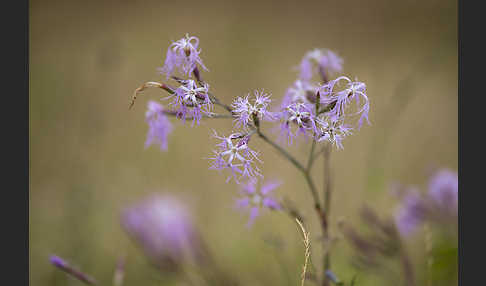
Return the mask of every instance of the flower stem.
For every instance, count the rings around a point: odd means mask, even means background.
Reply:
[[[330,270],[331,265],[330,258],[330,253],[328,224],[330,211],[331,185],[330,162],[331,144],[326,144],[323,149],[324,161],[324,199],[323,203],[324,207],[324,211],[322,213],[323,227],[324,259],[323,257],[324,269],[323,286],[327,286],[330,284],[328,276],[326,274],[328,270]],[[316,116],[322,113],[330,111],[336,104],[336,102],[332,102],[323,108],[323,110],[320,110],[320,100],[316,102]],[[319,71],[322,79],[324,83],[328,83],[329,79],[328,79],[326,71],[320,67]],[[320,99],[319,91],[316,96]]]
[[[174,89],[170,86],[162,83],[156,82],[147,82],[143,84],[135,90],[129,105],[129,108],[130,110],[133,106],[138,95],[144,90],[150,87],[154,87],[163,89],[170,94],[172,94],[174,93]]]
[[[231,107],[219,101],[219,99],[212,94],[210,93],[208,93],[208,94],[215,105],[218,105],[222,107],[227,110],[230,114],[233,114],[233,111]]]
[[[203,115],[202,118],[213,119],[224,118],[232,118],[232,116],[231,115],[221,114],[214,114],[212,115]],[[162,112],[167,115],[172,116],[178,117],[178,113],[176,111],[168,110],[163,110]],[[190,117],[186,117],[186,119],[193,119],[193,117],[191,115]]]
[[[331,145],[327,143],[324,149],[324,202],[323,202],[325,210],[324,214],[323,214],[325,221],[329,221],[330,209],[331,192],[332,190],[330,168],[330,161]],[[325,248],[324,259],[324,271],[328,271],[331,267],[330,254],[330,250],[328,245],[326,250]],[[329,244],[329,233],[327,223],[324,228],[324,239],[325,243]],[[326,275],[323,282],[323,286],[329,285],[329,281]]]
[[[314,200],[314,206],[316,210],[320,213],[322,208],[319,201],[319,197],[314,183],[307,169],[303,167],[301,163],[300,163],[284,149],[270,139],[257,128],[257,132],[260,138],[262,138],[265,142],[269,144],[288,160],[300,171],[301,171],[305,178],[310,190]]]
[[[311,168],[315,157],[314,156],[315,142],[315,140],[312,140],[312,144],[307,165],[307,170],[309,173]]]

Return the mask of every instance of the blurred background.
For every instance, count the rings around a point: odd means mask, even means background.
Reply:
[[[149,90],[140,96],[133,109],[128,111],[128,104],[134,90],[144,82],[164,80],[156,69],[162,66],[168,45],[188,33],[199,37],[203,61],[210,71],[202,74],[214,93],[225,103],[254,89],[264,88],[277,103],[298,75],[295,68],[306,52],[314,48],[329,48],[344,59],[343,73],[366,83],[371,104],[370,125],[344,140],[344,150],[334,151],[331,160],[334,185],[330,231],[337,239],[332,252],[334,272],[346,282],[357,274],[357,285],[378,285],[380,277],[352,267],[349,243],[342,239],[337,226],[339,221],[346,221],[360,229],[359,209],[366,204],[384,217],[392,215],[398,200],[390,194],[389,187],[392,182],[425,186],[432,169],[442,167],[456,171],[458,162],[457,3],[451,0],[405,1],[218,1],[30,1],[30,280],[32,285],[82,285],[48,264],[48,255],[57,254],[94,276],[104,285],[110,285],[117,259],[123,254],[126,258],[125,285],[178,285],[179,281],[153,270],[137,246],[127,236],[120,225],[120,211],[154,193],[176,195],[189,206],[194,220],[218,262],[244,285],[298,285],[303,258],[303,245],[295,222],[280,213],[268,212],[258,218],[253,228],[246,229],[247,215],[234,210],[234,200],[239,187],[208,167],[208,158],[216,141],[209,136],[212,128],[224,133],[231,131],[231,122],[222,120],[204,121],[198,128],[172,120],[175,128],[169,139],[169,152],[161,152],[156,145],[144,150],[147,126],[144,120],[147,101],[162,94],[160,90]],[[316,237],[320,233],[304,179],[291,165],[261,141],[255,139],[252,146],[263,153],[262,171],[266,178],[283,179],[284,184],[276,191],[276,195],[290,197],[308,219],[310,235]],[[408,244],[412,261],[422,261],[425,246],[423,233],[418,233]],[[310,145],[301,143],[290,150],[304,163]],[[323,158],[316,162],[313,174],[320,189],[323,184]],[[313,248],[313,260],[318,266],[321,259],[318,242]],[[426,275],[416,263],[418,277]]]

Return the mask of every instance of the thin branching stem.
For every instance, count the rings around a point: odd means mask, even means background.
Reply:
[[[260,138],[271,146],[276,150],[298,169],[304,176],[312,195],[314,203],[314,207],[318,215],[319,220],[323,230],[324,237],[327,238],[327,219],[325,214],[322,209],[318,193],[314,183],[310,174],[310,170],[314,161],[323,150],[314,155],[315,145],[315,140],[313,140],[311,150],[307,164],[307,168],[305,167],[284,149],[266,136],[265,134],[261,132],[259,124],[255,123],[256,128],[254,129],[252,133],[256,131]],[[209,116],[203,116],[203,118],[234,118],[231,106],[225,104],[212,94],[208,93],[209,96],[213,104],[217,105],[222,107],[230,113],[229,115],[216,114]],[[170,93],[174,92],[172,88],[163,84],[155,82],[149,82],[136,89],[130,105],[130,109],[132,107],[138,94],[148,87],[157,87],[165,90]],[[324,203],[327,212],[330,193],[326,187]],[[163,110],[164,113],[171,116],[177,116],[177,112],[168,110]],[[316,114],[318,114],[320,98],[318,93],[317,95]],[[328,258],[328,253],[326,253],[326,271],[329,267]],[[323,278],[326,286],[327,279]],[[325,182],[330,182],[327,178]],[[201,78],[197,79],[202,82]]]
[[[202,118],[213,119],[223,119],[232,118],[232,116],[231,115],[221,114],[213,114],[211,115],[203,115]],[[164,110],[161,112],[169,116],[173,116],[177,117],[178,115],[179,114],[175,111],[169,110]],[[187,119],[193,119],[192,115],[188,117],[185,118]]]
[[[308,167],[309,173],[315,161],[320,155],[320,154],[324,152],[326,147],[325,146],[322,148],[310,157],[310,162],[308,163]]]
[[[307,172],[311,173],[310,172],[310,170],[312,166],[314,154],[314,151],[316,143],[316,135],[318,135],[314,132],[312,143],[312,145],[309,156],[307,167]],[[320,105],[320,95],[319,90],[316,95],[316,104],[315,108],[316,116],[317,116]]]
[[[314,158],[314,151],[316,143],[316,141],[314,140],[312,140],[312,144],[307,165],[307,171],[310,172],[315,156]]]
[[[323,149],[324,155],[324,161],[323,159],[324,167],[324,198],[323,200],[324,210],[322,214],[323,225],[322,226],[323,233],[324,253],[323,261],[324,265],[324,273],[327,273],[331,266],[330,263],[330,258],[329,233],[328,226],[330,210],[331,186],[330,163],[330,159],[331,145],[326,143]],[[321,113],[320,108],[320,94],[318,91],[317,95],[316,110],[316,117]],[[324,69],[320,68],[321,77],[324,83],[328,82],[327,72]],[[334,102],[324,107],[324,112],[326,112],[334,107],[336,103]],[[324,274],[323,281],[323,286],[329,286],[329,278]]]
[[[216,97],[213,94],[209,93],[208,94],[211,99],[213,103],[213,104],[218,105],[222,107],[227,110],[230,114],[233,114],[233,111],[231,107],[223,103]]]
[[[319,201],[319,197],[314,183],[309,173],[306,168],[284,149],[280,146],[271,140],[264,134],[263,134],[259,128],[257,130],[258,135],[267,143],[273,147],[282,155],[294,165],[304,176],[308,185],[314,200],[315,207],[317,211],[321,212],[321,206]]]
[[[329,221],[331,196],[332,186],[330,170],[330,161],[331,145],[327,143],[324,148],[324,203],[323,201],[325,211],[323,215],[325,220],[325,221]],[[324,255],[324,270],[326,271],[330,269],[331,265],[330,259],[329,240],[329,232],[327,224],[324,227],[324,240],[327,245]],[[325,276],[323,284],[325,286],[329,285],[328,278]]]
[[[135,90],[129,105],[129,109],[131,109],[133,106],[136,100],[138,95],[144,90],[148,88],[152,88],[153,87],[163,89],[170,94],[174,94],[174,89],[171,87],[165,84],[157,82],[150,81],[143,84]]]
[[[325,194],[324,199],[324,204],[327,214],[326,216],[329,217],[330,205],[332,187],[330,162],[331,146],[330,144],[326,144],[324,148],[324,175],[325,185],[324,190]]]

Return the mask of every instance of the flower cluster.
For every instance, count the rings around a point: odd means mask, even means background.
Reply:
[[[251,137],[256,135],[282,152],[287,153],[261,132],[262,122],[279,122],[281,137],[286,138],[289,144],[298,137],[310,138],[316,142],[327,142],[342,150],[344,138],[351,134],[352,125],[348,122],[353,115],[359,115],[359,128],[365,118],[368,122],[369,104],[365,84],[341,75],[333,80],[329,77],[342,71],[342,59],[329,50],[316,49],[306,53],[300,64],[300,75],[287,90],[278,109],[271,111],[271,95],[261,90],[256,90],[243,96],[236,97],[230,105],[225,105],[215,96],[209,92],[209,84],[202,80],[199,68],[207,71],[200,57],[199,38],[186,34],[183,38],[172,43],[168,48],[164,65],[161,69],[166,78],[174,80],[178,86],[174,87],[164,83],[149,81],[136,90],[132,103],[138,93],[148,87],[161,88],[170,94],[164,98],[170,100],[167,111],[160,103],[150,101],[146,116],[149,127],[147,135],[146,146],[156,143],[163,150],[167,150],[167,138],[173,127],[166,116],[175,116],[183,121],[192,118],[192,126],[199,125],[202,118],[233,118],[233,129],[228,136],[220,136],[214,130],[214,136],[218,141],[210,158],[210,169],[230,171],[225,181],[233,180],[238,184],[245,180],[246,207],[251,205],[250,222],[254,219],[262,206],[277,210],[279,205],[275,200],[271,200],[267,195],[276,185],[265,185],[258,193],[255,187],[263,176],[258,166],[261,162],[260,154],[249,145]],[[223,107],[225,115],[214,113],[215,106]],[[355,101],[358,109],[352,113],[348,107]],[[182,78],[175,75],[176,70],[182,74]],[[293,163],[299,165],[296,159],[291,158]],[[312,81],[319,76],[320,81]],[[305,168],[298,166],[301,171]]]
[[[145,146],[147,147],[154,143],[159,144],[161,150],[167,150],[167,135],[172,132],[172,126],[166,115],[175,115],[183,121],[188,118],[192,118],[192,126],[195,123],[199,124],[203,116],[212,116],[213,103],[209,94],[209,84],[201,81],[199,71],[197,65],[201,66],[204,70],[207,70],[199,56],[200,52],[198,49],[199,38],[186,34],[186,36],[170,45],[162,72],[166,74],[167,78],[172,77],[180,86],[175,88],[168,85],[156,82],[149,82],[145,84],[137,90],[133,99],[135,99],[137,93],[148,87],[158,87],[168,92],[169,96],[164,99],[171,99],[169,106],[172,110],[165,110],[161,104],[154,101],[149,102],[146,114],[146,121],[149,126]],[[196,77],[195,79],[183,79],[173,76],[173,72],[177,69],[187,77],[192,71]]]
[[[423,197],[416,187],[410,187],[404,190],[404,195],[402,201],[395,214],[395,223],[401,235],[406,236],[411,234],[426,220],[442,223],[449,223],[451,219],[457,218],[458,190],[458,178],[457,173],[444,169],[436,172],[429,180],[428,192]]]
[[[342,140],[351,133],[352,127],[344,122],[354,115],[359,114],[358,129],[362,126],[363,119],[369,123],[368,116],[370,106],[366,91],[366,86],[363,82],[351,81],[347,76],[341,76],[329,81],[329,75],[342,71],[342,59],[332,52],[317,49],[307,53],[301,62],[300,77],[288,88],[282,101],[280,114],[281,124],[281,133],[287,140],[290,145],[298,135],[311,136],[318,142],[326,141],[334,145],[339,149],[343,149]],[[314,84],[310,81],[316,75],[320,75],[322,84]],[[357,106],[357,112],[349,113],[349,107],[354,100]],[[296,132],[292,131],[292,125],[295,126]],[[345,82],[344,87],[340,87],[341,82]]]

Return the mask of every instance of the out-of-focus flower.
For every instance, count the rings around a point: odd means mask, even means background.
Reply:
[[[451,225],[457,217],[458,181],[457,173],[444,169],[436,172],[429,181],[428,192],[426,196],[420,196],[418,190],[414,188],[405,191],[405,195],[398,210],[395,215],[397,228],[399,229],[401,235],[406,236],[412,234],[417,227],[425,220],[445,225]]]
[[[199,234],[194,227],[188,210],[185,205],[175,198],[170,196],[153,195],[139,203],[133,205],[127,208],[122,212],[121,219],[121,224],[124,229],[141,247],[144,253],[160,270],[167,271],[177,271],[182,265],[182,263],[190,259],[196,262],[200,262],[201,257],[201,242]]]
[[[292,103],[296,103],[298,102],[308,104],[315,103],[315,99],[317,87],[305,81],[301,80],[296,80],[293,85],[288,88],[283,99],[282,104],[282,109],[286,107]]]
[[[458,177],[457,173],[445,169],[439,171],[431,178],[429,182],[428,193],[429,196],[437,206],[447,211],[457,212],[458,196]]]
[[[325,271],[325,273],[326,277],[328,277],[334,284],[338,284],[336,285],[342,284],[335,274],[329,269]]]
[[[359,114],[358,129],[362,126],[364,119],[369,123],[368,117],[370,106],[366,91],[366,86],[363,82],[351,81],[347,76],[341,76],[333,80],[329,80],[329,75],[342,71],[342,59],[329,50],[315,49],[305,54],[301,62],[300,71],[300,77],[292,86],[288,88],[282,102],[279,116],[282,121],[280,128],[281,137],[286,137],[289,145],[298,134],[311,135],[317,142],[328,141],[339,149],[343,148],[342,141],[346,136],[351,134],[351,125],[345,124],[348,118]],[[317,87],[310,83],[317,70],[320,74],[323,84]],[[356,104],[357,112],[349,112],[348,108],[354,100]],[[292,128],[293,123],[298,126],[295,133]],[[345,82],[344,87],[340,87],[341,82]]]
[[[170,105],[173,106],[177,113],[178,117],[182,118],[182,121],[186,119],[187,114],[191,114],[193,117],[193,124],[196,122],[198,125],[203,114],[211,115],[212,103],[209,97],[208,93],[209,85],[205,83],[204,85],[198,86],[194,80],[185,80],[181,86],[177,88],[173,96],[174,98]]]
[[[281,112],[280,116],[283,120],[281,127],[281,135],[287,138],[289,144],[291,144],[293,139],[299,134],[307,135],[310,131],[314,135],[319,133],[316,123],[316,119],[313,110],[311,106],[307,104],[296,102],[289,105]],[[292,129],[292,124],[294,124],[297,126],[297,130],[293,132]]]
[[[427,207],[425,203],[420,196],[417,189],[411,189],[404,198],[401,206],[398,210],[395,215],[395,222],[397,227],[399,231],[402,236],[408,236],[414,233],[414,232],[422,223],[426,217],[427,213]]]
[[[81,281],[82,281],[90,285],[96,285],[97,281],[93,278],[86,274],[73,267],[66,261],[60,257],[55,255],[51,255],[49,261],[50,259],[51,265],[52,264],[61,270],[67,273]]]
[[[161,73],[166,74],[167,79],[172,75],[175,69],[178,69],[179,71],[187,76],[199,65],[204,69],[207,70],[198,54],[202,51],[198,50],[199,39],[196,37],[186,34],[184,38],[172,43],[168,48],[164,65],[161,69]]]
[[[258,157],[258,153],[247,146],[251,135],[235,133],[225,137],[219,136],[215,131],[213,136],[222,141],[216,145],[216,149],[213,150],[214,156],[210,158],[211,162],[210,169],[222,170],[225,169],[230,169],[232,175],[227,178],[227,182],[233,177],[238,184],[240,178],[252,178],[257,176],[261,176],[260,171],[253,163],[256,161],[262,162]]]
[[[358,126],[360,128],[365,118],[369,125],[368,115],[370,106],[368,98],[366,94],[366,86],[363,82],[351,81],[348,77],[342,76],[330,81],[326,84],[320,87],[321,95],[321,104],[324,106],[328,106],[333,107],[325,113],[333,120],[344,120],[346,117],[354,115],[360,115]],[[346,114],[345,111],[354,98],[358,111],[353,114]],[[344,89],[337,91],[334,89],[339,85],[340,81],[345,81],[346,84]]]
[[[261,120],[272,121],[276,119],[272,112],[268,111],[268,107],[271,101],[270,96],[262,91],[255,90],[254,93],[255,98],[251,104],[248,95],[244,97],[240,97],[236,98],[232,104],[233,112],[236,116],[236,118],[234,121],[236,126],[239,127],[241,126],[246,127],[248,123],[256,119]]]
[[[145,144],[146,148],[155,143],[160,145],[160,149],[166,151],[168,147],[168,136],[172,131],[173,128],[171,123],[167,117],[163,112],[163,106],[155,101],[148,101],[148,109],[145,116],[146,117],[146,121],[149,127]]]
[[[349,223],[343,220],[338,223],[339,228],[354,250],[353,257],[350,263],[359,269],[364,270],[370,273],[375,272],[387,278],[390,273],[387,267],[392,259],[399,259],[404,269],[407,281],[406,285],[415,285],[407,282],[414,280],[414,274],[409,267],[410,263],[406,249],[404,248],[395,222],[389,217],[380,217],[372,207],[364,206],[359,213],[359,216],[362,221],[359,223],[359,227],[354,227]],[[368,230],[364,232],[358,230],[364,226]]]
[[[300,64],[300,79],[307,81],[311,80],[316,71],[320,71],[322,78],[328,78],[332,74],[337,73],[342,71],[342,62],[344,61],[333,52],[328,50],[320,49],[315,49],[306,53]]]
[[[250,214],[249,220],[247,226],[249,227],[253,224],[255,219],[260,213],[263,208],[267,208],[273,210],[279,210],[282,208],[278,202],[272,195],[273,190],[282,184],[277,181],[270,181],[266,183],[259,189],[257,189],[257,182],[255,179],[251,179],[242,187],[241,192],[242,198],[239,198],[236,203],[237,207],[240,208],[248,209]]]

